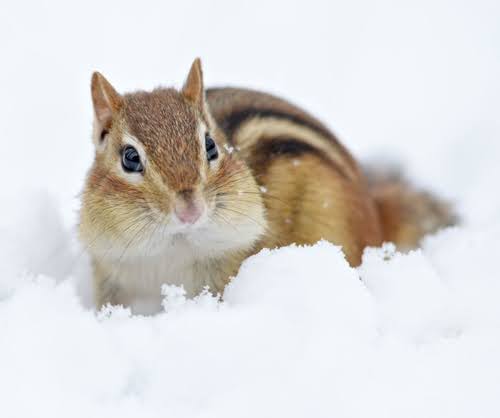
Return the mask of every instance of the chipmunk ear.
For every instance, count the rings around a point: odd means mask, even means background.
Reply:
[[[205,95],[203,81],[203,76],[200,58],[196,58],[193,63],[190,70],[187,78],[182,89],[182,94],[189,100],[198,106],[203,107],[205,98]]]
[[[96,121],[102,131],[106,131],[110,128],[113,114],[120,110],[123,104],[123,99],[116,91],[111,84],[107,81],[103,75],[98,72],[94,72],[91,81],[91,93]]]

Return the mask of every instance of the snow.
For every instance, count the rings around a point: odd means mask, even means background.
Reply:
[[[498,262],[500,251],[500,143],[500,24],[500,3],[493,1],[358,2],[275,3],[255,1],[237,8],[229,1],[175,4],[146,2],[139,10],[135,2],[2,2],[0,6],[0,35],[3,40],[0,73],[0,138],[3,154],[0,205],[0,416],[10,417],[268,417],[500,417],[500,276]],[[325,120],[360,159],[377,163],[399,161],[414,181],[454,201],[463,223],[425,239],[421,249],[407,254],[396,253],[391,245],[367,250],[358,270],[348,266],[340,249],[323,241],[314,246],[265,250],[246,261],[220,300],[205,292],[193,300],[186,299],[181,289],[164,285],[164,312],[152,317],[133,316],[126,308],[111,307],[97,313],[92,307],[89,284],[90,272],[87,256],[76,240],[75,228],[78,193],[91,160],[89,79],[92,70],[100,69],[121,91],[171,83],[180,85],[195,55],[203,58],[207,85],[230,84],[261,88],[289,97]]]

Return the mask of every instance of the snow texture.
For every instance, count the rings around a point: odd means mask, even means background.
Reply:
[[[0,417],[30,417],[368,417],[483,418],[500,417],[500,194],[497,187],[500,180],[500,5],[497,1],[345,2],[253,2],[236,7],[233,2],[104,2],[2,2],[0,6],[0,35],[3,40],[0,73],[0,139],[3,151],[0,208]],[[290,98],[324,119],[359,158],[376,164],[397,160],[416,182],[453,201],[463,221],[461,225],[425,239],[421,249],[407,254],[396,253],[391,244],[365,251],[362,266],[354,270],[346,262],[340,248],[323,241],[314,246],[265,250],[245,262],[220,299],[204,293],[188,301],[179,287],[163,286],[164,312],[152,317],[134,316],[120,306],[96,312],[91,305],[89,262],[75,235],[77,196],[91,159],[89,78],[92,70],[99,69],[122,91],[181,82],[195,55],[203,57],[207,85],[233,84],[265,89]]]

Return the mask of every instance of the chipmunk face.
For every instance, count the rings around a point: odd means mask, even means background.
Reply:
[[[95,160],[88,177],[83,195],[80,234],[90,251],[102,256],[121,259],[125,257],[154,255],[175,247],[185,247],[193,250],[192,257],[209,255],[231,250],[247,249],[259,238],[265,227],[263,203],[256,183],[245,163],[224,149],[225,137],[212,120],[205,99],[200,61],[195,60],[182,91],[171,89],[157,89],[153,91],[119,95],[101,74],[95,72],[92,78],[92,96],[95,114],[93,137],[96,149]]]

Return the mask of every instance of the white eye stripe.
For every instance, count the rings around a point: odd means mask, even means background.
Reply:
[[[202,122],[200,122],[198,128],[198,134],[199,140],[201,147],[202,151],[205,152],[205,135],[208,131],[208,127]]]

